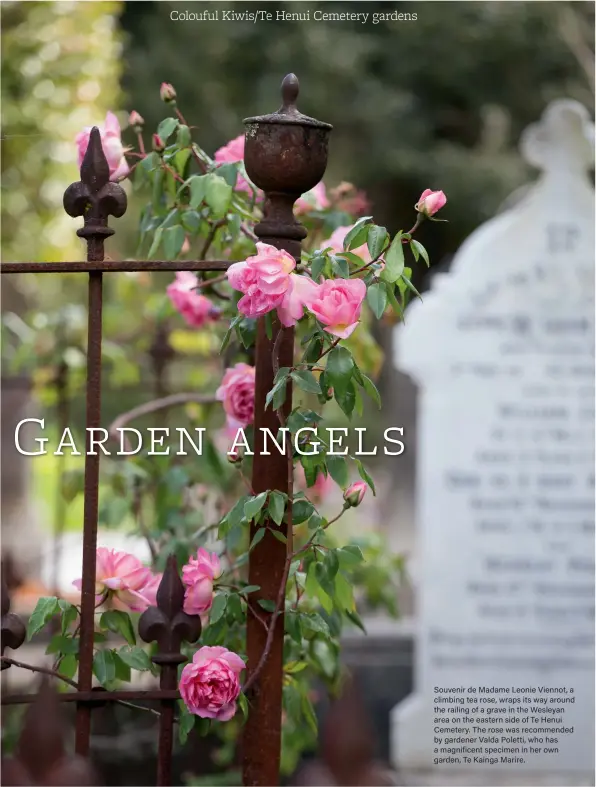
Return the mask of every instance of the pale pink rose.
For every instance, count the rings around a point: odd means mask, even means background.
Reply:
[[[201,294],[195,289],[198,283],[197,277],[194,273],[186,271],[177,271],[176,280],[167,287],[166,291],[174,307],[182,316],[189,326],[199,328],[218,318],[219,312],[207,297]]]
[[[144,566],[137,558],[130,554],[99,546],[96,551],[96,582],[95,586],[96,600],[98,604],[106,592],[127,606],[133,611],[143,611],[148,607],[148,603],[142,592],[143,588],[153,579],[150,569]],[[82,580],[78,579],[73,582],[74,586],[80,590],[82,585]]]
[[[277,314],[280,321],[285,327],[294,326],[302,317],[304,312],[304,308],[309,306],[316,298],[319,286],[313,280],[306,276],[292,273],[289,278],[290,284],[286,292],[281,305],[277,307]]]
[[[240,135],[223,146],[216,151],[214,155],[214,161],[218,164],[244,162],[245,139],[244,135]],[[253,192],[257,190],[257,196],[262,199],[262,194],[239,173],[238,174],[235,189],[238,191],[243,191],[252,196]]]
[[[426,189],[421,195],[419,200],[415,207],[418,212],[428,217],[432,216],[446,204],[447,199],[445,195],[442,191],[433,191],[430,189]]]
[[[330,204],[324,183],[321,181],[312,189],[303,195],[296,201],[294,211],[296,215],[302,215],[314,211],[320,211],[328,208]]]
[[[175,100],[177,95],[175,90],[173,86],[169,83],[163,82],[160,87],[160,96],[161,100],[167,103]]]
[[[257,254],[241,262],[233,263],[227,270],[227,277],[231,286],[244,294],[238,303],[238,310],[248,317],[260,317],[281,305],[290,286],[290,274],[294,269],[296,264],[294,258],[287,252],[264,243],[258,242],[256,246]]]
[[[134,130],[140,131],[145,122],[143,117],[134,109],[129,116],[129,125],[136,129]]]
[[[366,286],[361,279],[338,279],[336,280],[325,280],[319,287],[317,298],[308,308],[323,325],[326,331],[340,338],[346,339],[353,333],[359,321],[362,303],[366,295]]]
[[[218,556],[214,553],[210,553],[202,547],[197,551],[197,557],[191,557],[189,561],[182,569],[182,581],[186,587],[184,605],[184,611],[191,615],[201,615],[210,609],[212,603],[214,579],[221,575],[221,568]]]
[[[190,712],[203,718],[209,718],[221,721],[229,721],[236,713],[236,701],[240,692],[239,675],[246,666],[244,661],[236,654],[221,646],[208,647],[204,646],[194,654],[193,661],[184,667],[181,674],[179,686],[181,697]]]
[[[110,180],[115,181],[125,177],[130,171],[124,155],[126,149],[122,145],[120,125],[115,115],[108,111],[104,126],[98,126],[103,150],[110,170]],[[86,127],[75,137],[78,153],[78,164],[80,168],[89,143],[92,127]]]
[[[238,363],[233,367],[227,369],[220,385],[216,392],[216,398],[222,402],[228,421],[228,426],[234,428],[244,427],[253,422],[254,414],[255,368],[244,363]]]
[[[361,504],[368,486],[364,481],[358,481],[351,484],[344,492],[344,499],[349,506],[355,507]]]
[[[332,234],[328,240],[324,241],[320,249],[323,250],[326,248],[331,247],[332,253],[337,254],[343,252],[344,250],[343,246],[345,237],[352,228],[352,226],[343,226],[336,229]],[[371,261],[370,253],[366,244],[364,244],[356,249],[352,249],[351,252],[362,258],[363,262],[367,263]]]
[[[191,249],[190,241],[189,240],[188,235],[186,235],[182,246],[180,252],[182,254],[187,254]]]
[[[143,586],[139,592],[144,598],[149,606],[157,606],[157,599],[156,597],[159,586],[163,577],[163,572],[152,576],[147,583],[147,584]]]

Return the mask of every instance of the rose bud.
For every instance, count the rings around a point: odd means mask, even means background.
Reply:
[[[230,452],[228,452],[227,456],[228,460],[231,464],[235,464],[241,462],[243,458],[240,453],[236,450]]]
[[[431,217],[446,204],[447,199],[445,195],[442,191],[433,191],[427,188],[422,194],[415,208],[418,212],[426,217]]]
[[[143,126],[145,122],[142,116],[137,112],[133,110],[129,116],[129,125],[137,132],[141,131]]]
[[[161,100],[167,103],[174,101],[176,98],[176,92],[173,86],[169,83],[163,82],[160,87],[160,96]]]
[[[164,151],[165,145],[163,141],[158,134],[154,133],[152,138],[153,148],[154,151],[160,153]]]
[[[357,481],[350,485],[345,491],[343,497],[348,507],[356,507],[362,502],[368,485],[363,481]]]

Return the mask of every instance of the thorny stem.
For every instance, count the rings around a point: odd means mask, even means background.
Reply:
[[[381,253],[372,260],[359,268],[351,272],[349,276],[353,276],[356,274],[365,270],[374,264],[378,262],[390,246],[388,246],[383,249]],[[416,221],[412,228],[405,234],[412,235],[420,225],[424,217],[423,214],[418,213]],[[412,238],[402,238],[402,244],[409,244]]]
[[[227,276],[225,273],[215,277],[211,279],[207,279],[199,282],[191,289],[198,290],[203,288],[212,286],[212,285],[226,280]],[[202,256],[201,259],[205,259]]]
[[[338,337],[338,338],[334,340],[330,346],[319,356],[319,360],[329,353],[332,350],[338,345],[341,340],[342,339]]]
[[[226,225],[227,221],[224,217],[215,222],[211,228],[209,233],[206,239],[199,259],[205,260],[210,247],[214,240],[218,230],[222,227]],[[223,277],[217,277],[220,282],[226,278],[224,273]]]
[[[137,134],[137,138],[141,155],[145,156],[146,155],[142,133],[139,131]]]

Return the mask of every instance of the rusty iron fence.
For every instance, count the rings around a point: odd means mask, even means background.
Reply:
[[[123,187],[109,180],[109,168],[103,152],[99,130],[94,127],[80,171],[80,181],[69,186],[64,195],[64,208],[71,217],[82,217],[85,225],[76,232],[87,244],[87,261],[2,263],[0,273],[39,275],[77,272],[88,276],[88,314],[87,347],[83,552],[78,681],[67,692],[57,693],[44,683],[38,694],[2,696],[2,704],[30,703],[17,752],[3,776],[3,784],[92,784],[92,772],[80,763],[89,759],[92,709],[108,702],[139,700],[157,703],[160,717],[156,784],[171,785],[178,666],[186,661],[180,644],[200,640],[201,619],[183,612],[184,591],[175,557],[170,555],[157,595],[157,606],[144,611],[138,624],[141,640],[158,644],[152,661],[159,667],[160,689],[147,690],[96,691],[93,686],[95,593],[100,455],[89,453],[90,430],[101,426],[103,275],[135,271],[225,271],[231,263],[227,260],[189,261],[154,260],[116,261],[104,259],[104,243],[115,231],[108,226],[108,216],[122,217],[128,205]],[[292,73],[282,81],[282,107],[273,114],[246,119],[245,166],[248,176],[265,194],[262,221],[253,229],[260,240],[290,253],[299,264],[305,229],[293,216],[294,201],[321,181],[326,168],[330,125],[301,114],[296,107],[299,87],[297,78]],[[247,621],[247,684],[258,665],[262,667],[247,691],[250,712],[242,736],[243,783],[249,785],[273,785],[279,782],[284,621],[283,606],[266,630],[250,615]],[[294,333],[274,320],[271,338],[267,336],[264,318],[258,319],[256,347],[255,438],[252,484],[255,494],[276,488],[292,497],[287,458],[278,454],[262,454],[262,428],[278,429],[278,413],[265,409],[266,394],[272,388],[274,376],[273,349],[280,366],[293,366]],[[276,601],[282,586],[287,550],[291,550],[291,509],[285,527],[287,545],[273,537],[270,531],[250,553],[248,582],[260,586],[259,598]],[[3,654],[6,648],[17,649],[25,640],[25,624],[10,611],[10,598],[3,582],[2,605],[2,670],[21,663]],[[69,756],[56,727],[39,724],[39,714],[46,716],[62,702],[76,702],[75,755]],[[153,350],[159,393],[163,395],[164,337],[158,337]],[[49,755],[31,757],[34,749],[48,749]],[[291,409],[290,388],[284,406],[287,417]]]

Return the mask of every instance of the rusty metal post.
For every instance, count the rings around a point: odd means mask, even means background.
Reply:
[[[99,472],[99,449],[95,445],[95,454],[90,453],[91,429],[99,429],[101,414],[101,365],[103,274],[100,268],[89,273],[86,402],[86,442],[84,492],[84,517],[79,676],[79,688],[84,691],[92,688],[97,533]],[[87,242],[87,262],[101,263],[104,258],[104,240],[115,232],[107,224],[108,216],[122,217],[127,207],[127,196],[121,186],[109,181],[109,167],[103,151],[99,129],[95,126],[91,132],[88,147],[80,169],[81,181],[70,185],[64,195],[64,208],[71,217],[84,216],[84,225],[76,234]],[[87,756],[89,749],[91,706],[80,702],[77,707],[75,750],[77,754]]]
[[[139,623],[139,636],[146,642],[156,641],[158,645],[157,653],[151,659],[160,666],[160,689],[168,692],[175,691],[178,685],[177,673],[179,665],[188,660],[180,651],[181,641],[194,642],[200,637],[201,629],[200,617],[186,614],[183,610],[184,600],[184,587],[180,578],[175,555],[171,555],[169,559],[157,592],[157,607],[151,607],[142,614]],[[156,785],[161,786],[172,785],[172,752],[174,729],[174,715],[176,700],[166,698],[161,700],[161,711],[160,715],[157,778]]]
[[[274,114],[246,119],[245,166],[251,181],[265,192],[264,216],[254,230],[260,241],[285,250],[300,262],[301,240],[306,237],[306,229],[294,219],[293,206],[298,198],[317,184],[325,173],[330,125],[302,115],[295,106],[299,88],[298,79],[291,73],[282,82],[282,107]],[[243,785],[278,785],[281,739],[282,684],[284,624],[283,612],[276,618],[274,635],[268,656],[258,677],[248,690],[249,716],[243,732]],[[274,319],[271,339],[267,338],[265,321],[262,317],[258,322],[256,349],[255,432],[252,482],[254,493],[275,489],[287,493],[292,500],[292,478],[287,458],[275,452],[263,457],[263,428],[269,428],[275,434],[280,425],[276,411],[265,409],[266,394],[273,387],[275,346],[278,367],[292,367],[294,355],[294,330],[282,326]],[[260,586],[258,597],[276,602],[284,576],[286,558],[291,545],[291,505],[280,529],[288,538],[288,544],[281,543],[269,531],[251,553],[249,564],[249,583]],[[258,664],[266,646],[267,635],[259,621],[249,614],[247,624],[248,680]],[[291,409],[291,387],[289,384],[284,410],[287,417]],[[256,528],[253,524],[250,536],[254,536]]]
[[[66,472],[67,454],[63,453],[58,459],[57,468],[58,479],[54,515],[53,540],[52,590],[55,596],[60,596],[59,587],[59,571],[62,554],[62,540],[64,531],[67,506],[63,491],[63,484]],[[57,400],[56,408],[58,425],[58,432],[61,436],[69,424],[70,417],[69,382],[69,367],[63,357],[59,362],[54,383]],[[54,625],[57,634],[59,630],[58,621],[54,620]]]

